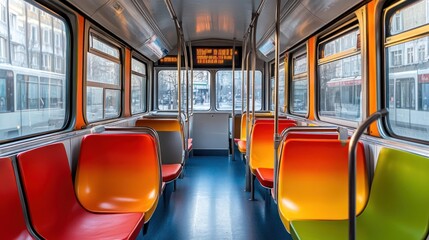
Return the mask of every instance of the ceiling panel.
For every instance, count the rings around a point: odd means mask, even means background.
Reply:
[[[307,0],[302,0],[302,5],[306,7],[310,11],[317,17],[323,21],[324,23],[328,23],[349,9],[363,1],[361,0],[325,0],[321,1]]]

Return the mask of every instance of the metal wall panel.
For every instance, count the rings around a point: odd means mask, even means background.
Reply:
[[[193,139],[193,150],[229,150],[229,113],[194,113],[194,115],[191,124],[191,136]]]

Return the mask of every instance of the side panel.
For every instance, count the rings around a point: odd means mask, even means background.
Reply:
[[[193,139],[193,150],[229,150],[229,113],[194,113],[193,118],[191,124],[191,136]]]

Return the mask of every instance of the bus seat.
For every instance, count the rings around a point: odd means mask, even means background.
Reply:
[[[238,150],[241,152],[239,153],[245,154],[247,146],[246,145],[246,141],[247,135],[246,137],[247,131],[246,133],[247,127],[247,114],[244,112],[242,115],[241,119],[240,138],[241,139],[235,139],[236,144],[237,142]],[[257,118],[268,118],[273,117],[273,114],[270,112],[255,112],[256,119]],[[251,122],[252,120],[252,114],[251,112],[249,116],[250,120]]]
[[[385,148],[380,151],[367,205],[362,213],[357,217],[356,234],[357,239],[403,239],[414,240],[427,239],[429,228],[429,190],[428,186],[429,180],[429,158],[398,150]],[[323,235],[328,239],[346,239],[348,236],[348,220],[328,221],[291,221],[291,232],[294,239],[320,239]]]
[[[347,219],[348,213],[348,141],[345,143],[337,139],[286,139],[282,147],[279,164],[278,189],[278,206],[281,219],[285,227],[289,231],[290,220],[309,219]],[[357,213],[360,213],[365,206],[368,196],[368,175],[363,144],[360,141],[357,147]]]
[[[255,174],[257,168],[274,168],[274,123],[273,119],[257,119],[253,128],[251,132],[250,155],[249,165],[252,173]],[[280,134],[283,130],[293,126],[296,126],[296,122],[294,120],[286,119],[279,119],[279,132]]]
[[[24,215],[22,208],[17,185],[15,174],[13,168],[12,161],[9,157],[0,158],[0,200],[0,226],[2,226],[1,237],[5,239],[19,239],[26,240],[33,239],[26,226]]]
[[[181,171],[181,165],[179,164],[163,164],[162,167],[163,178],[163,182],[167,183],[177,179]]]
[[[137,236],[143,224],[144,213],[102,214],[89,212],[80,205],[76,198],[73,187],[70,169],[65,149],[63,143],[56,143],[31,150],[18,154],[17,161],[20,172],[20,177],[28,206],[30,219],[35,230],[43,239],[135,239]]]
[[[185,153],[184,137],[183,133],[183,129],[179,120],[177,119],[149,118],[145,118],[136,120],[136,127],[150,127],[157,131],[159,137],[161,152],[161,161],[163,165],[167,164],[171,166],[162,166],[162,179],[169,179],[168,182],[176,180],[180,175],[183,169]],[[171,176],[175,176],[175,178],[171,180]],[[170,171],[175,170],[175,173]],[[167,172],[164,170],[168,170]]]
[[[249,166],[252,174],[256,176],[261,185],[267,188],[273,188],[274,164],[274,123],[273,119],[257,119],[251,133],[251,138]],[[286,119],[279,119],[278,129],[279,127],[279,133],[286,129],[290,127],[296,126],[296,122],[294,120]]]
[[[75,183],[76,193],[81,204],[87,209],[93,212],[143,212],[145,213],[157,203],[161,187],[161,173],[157,142],[153,135],[141,133],[110,133],[108,134],[93,134],[87,135],[82,139],[78,164],[77,167]]]

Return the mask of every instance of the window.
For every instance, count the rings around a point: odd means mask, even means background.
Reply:
[[[426,54],[426,47],[429,43],[429,36],[416,35],[410,30],[424,28],[428,26],[428,14],[426,10],[427,1],[418,1],[412,3],[404,2],[404,4],[395,6],[388,10],[385,15],[386,35],[395,37],[384,39],[386,44],[385,51],[387,63],[386,66],[386,85],[385,89],[386,93],[386,106],[389,110],[387,130],[390,134],[397,137],[405,137],[409,139],[415,139],[429,141],[429,125],[428,121],[429,117],[429,69],[428,60]],[[406,51],[407,66],[401,66],[392,54],[402,50]],[[401,31],[396,31],[394,24],[395,19],[398,15],[402,20],[402,26]],[[417,59],[414,58],[414,49],[417,49]]]
[[[0,69],[0,142],[8,141],[20,137],[54,131],[63,129],[67,122],[69,99],[67,95],[69,85],[65,70],[60,73],[53,72],[51,65],[53,59],[52,53],[43,51],[37,43],[39,38],[38,34],[42,33],[42,27],[39,21],[39,14],[43,13],[51,19],[55,19],[56,24],[46,29],[48,35],[55,31],[62,32],[64,41],[70,37],[69,31],[64,20],[54,15],[49,11],[42,10],[23,0],[10,0],[8,6],[0,9],[0,15],[9,12],[10,22],[7,24],[7,14],[5,15],[6,23],[5,29],[9,29],[9,33],[0,38],[0,58],[2,62]],[[68,54],[70,49],[68,44],[64,44],[62,52],[64,66],[70,66]],[[45,48],[53,48],[51,40]],[[25,11],[31,9],[35,11]]]
[[[89,50],[87,54],[87,90],[86,113],[86,118],[88,122],[93,122],[105,119],[115,118],[120,116],[121,108],[121,74],[120,49],[112,44],[106,43],[91,31],[89,39],[90,43]]]
[[[147,85],[146,81],[146,64],[132,57],[132,63],[131,86],[131,114],[140,113],[146,111],[146,89]]]
[[[233,99],[232,92],[232,71],[228,70],[224,70],[216,72],[216,110],[232,110],[232,103]],[[244,94],[244,102],[246,105],[246,97],[247,73],[245,70],[245,80],[244,84],[245,88],[242,92],[242,72],[240,70],[236,70],[234,76],[235,74],[235,110],[242,110],[242,93]],[[255,110],[262,110],[262,71],[256,71],[255,74]],[[250,109],[252,109],[252,105],[253,103],[251,93],[252,95],[252,90],[250,92]],[[252,74],[250,71],[250,75],[252,78]],[[249,88],[252,89],[252,84]]]
[[[295,114],[304,115],[307,113],[308,106],[307,102],[308,96],[308,87],[307,64],[307,57],[306,53],[297,52],[296,57],[293,53],[292,60],[292,73],[290,95],[290,111]],[[349,65],[349,70],[351,67]]]
[[[284,104],[285,92],[285,75],[284,62],[283,62],[279,64],[279,88],[278,92],[279,96],[278,98],[279,100],[278,104],[279,112],[284,113],[285,111],[285,107],[284,109],[285,103]],[[271,103],[270,110],[274,110],[274,103],[275,101],[274,96],[275,86],[274,69],[273,70],[272,77],[270,82],[271,86]],[[274,63],[273,66],[274,67]]]
[[[407,64],[412,64],[414,61],[414,49],[412,47],[408,47],[410,48],[407,48]]]
[[[407,6],[395,12],[390,18],[388,22],[390,26],[389,25],[389,30],[388,35],[394,35],[411,30],[429,23],[429,19],[427,17],[426,8],[427,0],[421,0]]]
[[[46,45],[51,45],[51,31],[48,29],[44,29],[43,32],[43,44]]]
[[[424,61],[425,61],[425,47],[424,45],[420,45],[418,49],[418,62],[421,63]]]
[[[358,28],[352,28],[339,36],[328,40],[319,44],[319,51],[320,55],[318,67],[319,93],[319,116],[357,122],[361,120],[362,104],[361,106],[362,88],[362,78],[361,67],[362,63],[360,45],[360,33]],[[333,52],[327,49],[333,44],[338,45]]]
[[[0,20],[4,23],[8,22],[7,21],[7,10],[5,4],[4,6],[2,2],[0,5]]]
[[[177,110],[178,100],[178,85],[177,70],[163,70],[158,73],[158,110]],[[192,102],[194,110],[210,110],[210,75],[209,71],[203,70],[193,70],[193,100]],[[186,94],[185,96],[186,89],[185,84],[186,80],[185,75],[185,71],[181,71],[181,79],[182,109],[186,109]]]

